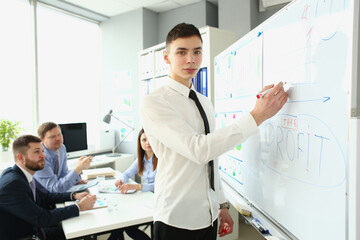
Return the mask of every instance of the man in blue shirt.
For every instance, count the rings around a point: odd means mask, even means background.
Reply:
[[[38,129],[38,134],[44,147],[44,152],[46,157],[45,168],[35,173],[34,177],[36,180],[36,186],[40,189],[45,189],[50,192],[58,193],[65,192],[74,185],[86,183],[87,182],[81,179],[80,175],[83,170],[89,168],[92,158],[91,156],[87,157],[83,156],[79,158],[77,165],[70,171],[68,171],[67,162],[67,154],[65,145],[63,143],[63,138],[60,126],[53,122],[44,122]]]

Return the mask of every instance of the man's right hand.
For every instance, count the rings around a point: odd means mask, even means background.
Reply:
[[[264,96],[258,99],[254,108],[251,112],[250,112],[253,117],[255,120],[258,126],[263,122],[269,118],[273,116],[283,107],[287,100],[288,96],[286,92],[284,91],[283,84],[281,81],[280,83],[273,87],[273,85],[266,86],[261,92],[266,91],[272,87],[274,88],[270,91]]]
[[[92,160],[92,156],[83,156],[79,158],[78,161],[77,165],[76,165],[74,169],[80,176],[81,172],[85,169],[88,169],[90,166],[90,164]]]
[[[83,211],[93,209],[94,205],[96,201],[96,195],[91,195],[89,194],[87,195],[80,200],[77,204],[79,207],[80,211]]]

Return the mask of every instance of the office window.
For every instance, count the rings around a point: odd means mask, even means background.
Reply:
[[[33,88],[35,79],[34,40],[32,15],[29,1],[21,0],[2,0],[0,10],[0,26],[1,32],[0,47],[0,117],[12,120],[21,121],[21,125],[27,132],[31,132],[33,127],[34,121],[33,97],[34,97]]]
[[[58,123],[87,122],[88,132],[88,140],[90,149],[99,137],[99,130],[101,119],[99,111],[100,101],[100,34],[99,26],[94,23],[38,5],[38,57],[39,95],[39,117],[40,123],[47,121],[54,121]]]

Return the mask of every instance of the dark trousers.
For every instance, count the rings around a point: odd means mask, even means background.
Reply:
[[[54,239],[59,240],[66,240],[66,238],[64,234],[63,230],[61,226],[52,226],[50,227],[44,227],[43,230],[46,236],[46,240],[50,240]]]
[[[128,236],[135,240],[150,240],[150,237],[145,233],[136,227],[125,227],[127,228],[123,228],[113,231],[108,239],[109,240],[124,240],[123,232],[125,231]]]
[[[162,222],[156,221],[154,224],[154,236],[155,240],[210,240],[216,240],[217,238],[217,220],[213,222],[213,225],[206,228],[201,229],[197,230],[191,230],[178,228],[170,226]]]

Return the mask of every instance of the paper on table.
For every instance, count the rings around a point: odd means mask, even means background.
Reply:
[[[106,185],[99,189],[100,194],[101,193],[108,193],[121,194],[121,191],[117,189],[118,188],[114,185]],[[128,189],[127,194],[135,193],[136,191],[136,189],[132,189],[134,190],[129,190]]]
[[[97,199],[94,205],[93,209],[102,208],[107,207],[107,204],[103,201],[99,199]],[[64,203],[65,206],[69,206],[74,204],[78,201],[69,201]]]

